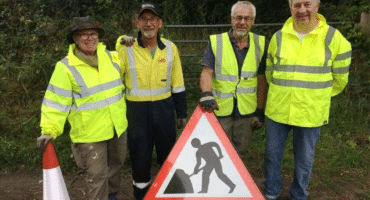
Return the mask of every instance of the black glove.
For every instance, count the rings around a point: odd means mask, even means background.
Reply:
[[[199,101],[202,108],[207,111],[219,110],[219,109],[218,105],[216,101],[213,97],[213,94],[210,92],[203,92],[201,97],[200,101]]]

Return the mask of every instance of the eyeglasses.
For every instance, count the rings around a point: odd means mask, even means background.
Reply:
[[[82,38],[80,39],[86,40],[90,37],[93,39],[97,39],[99,35],[97,32],[93,32],[91,33],[81,33],[78,35]]]
[[[158,17],[146,18],[143,17],[139,18],[140,21],[146,24],[149,20],[150,23],[154,23],[158,21]]]
[[[238,16],[236,17],[232,16],[232,18],[237,22],[241,22],[244,18],[244,22],[245,21],[249,22],[254,20],[254,17],[246,16],[247,17]]]

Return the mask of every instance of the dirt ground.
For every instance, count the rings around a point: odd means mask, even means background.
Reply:
[[[42,200],[43,180],[42,170],[33,172],[16,172],[9,175],[0,175],[0,200]],[[321,200],[332,199],[342,199],[346,200],[351,199],[365,199],[358,195],[369,190],[370,185],[360,185],[352,182],[349,182],[340,184],[340,188],[325,187],[319,186],[309,189],[310,194],[309,199]],[[86,195],[87,191],[85,184],[85,178],[84,174],[80,174],[76,173],[64,173],[64,178],[71,200],[83,200],[88,199]],[[132,178],[131,177],[130,172],[126,172],[122,177],[122,189],[118,194],[119,200],[133,200]],[[284,177],[283,190],[279,199],[282,200],[288,199],[288,193],[290,184],[292,177]],[[257,172],[250,171],[251,174],[260,190],[263,191],[264,186],[263,185],[264,180],[261,173],[256,171]],[[154,175],[159,169],[154,166],[152,172]],[[336,181],[335,177],[332,181]]]

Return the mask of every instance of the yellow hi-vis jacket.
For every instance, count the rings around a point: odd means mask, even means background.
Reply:
[[[42,104],[41,113],[41,120],[42,134],[49,134],[54,138],[62,134],[65,122],[67,118],[71,126],[70,136],[73,143],[87,143],[103,141],[113,138],[115,129],[119,137],[127,128],[126,109],[126,105],[124,95],[124,87],[120,73],[119,61],[117,52],[109,52],[103,44],[99,43],[97,48],[98,64],[98,70],[90,66],[76,57],[73,52],[76,47],[74,43],[70,45],[68,55],[56,64],[55,69],[51,78]]]
[[[156,101],[165,99],[171,96],[171,93],[179,93],[185,91],[183,75],[179,54],[176,45],[170,41],[163,38],[160,40],[165,44],[165,48],[161,49],[158,46],[153,59],[149,50],[140,46],[139,45],[137,39],[131,48],[118,44],[122,36],[117,39],[116,49],[119,50],[119,55],[122,69],[121,73],[124,74],[124,79],[126,87],[126,99],[132,101]]]
[[[257,73],[259,65],[263,55],[265,44],[265,37],[249,32],[249,49],[242,66],[240,78],[238,72],[238,64],[228,33],[224,33],[210,36],[211,46],[215,56],[215,69],[214,71],[215,75],[212,79],[212,92],[219,106],[219,111],[215,110],[215,114],[218,116],[227,116],[231,115],[234,107],[234,95],[237,98],[238,108],[241,115],[246,115],[255,112],[257,105]]]
[[[302,43],[293,28],[293,21],[292,17],[287,20],[282,29],[275,33],[270,42],[266,64],[266,77],[269,87],[266,109],[265,115],[274,121],[281,123],[303,127],[318,127],[328,123],[331,97],[340,93],[345,87],[348,81],[348,74],[351,61],[351,45],[342,35],[339,31],[327,25],[325,18],[318,13],[316,16],[319,21],[317,27],[303,38]]]

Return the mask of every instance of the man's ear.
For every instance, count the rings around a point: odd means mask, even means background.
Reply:
[[[162,19],[159,19],[159,23],[158,27],[159,29],[162,28],[163,23]]]
[[[140,29],[140,25],[139,27],[140,23],[139,25],[140,22],[138,18],[137,20],[136,18],[135,23],[138,29]]]

